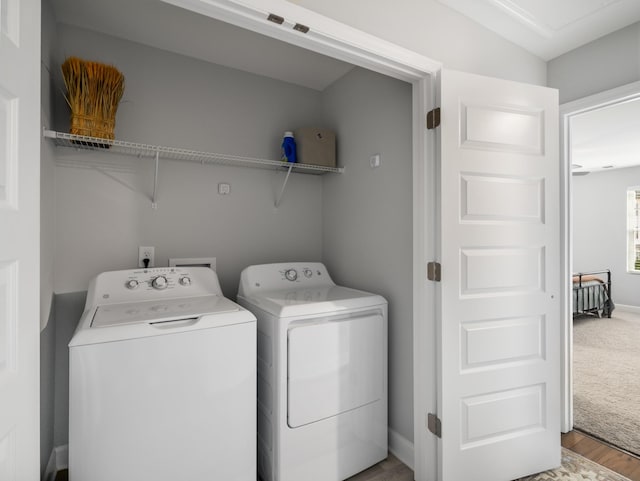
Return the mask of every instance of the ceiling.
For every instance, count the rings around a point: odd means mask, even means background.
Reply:
[[[321,91],[354,67],[350,64],[283,42],[155,0],[50,0],[58,22],[92,30],[213,63],[261,75]]]
[[[541,58],[547,61],[594,40],[640,20],[640,1],[636,0],[437,0],[468,17]]]
[[[571,159],[573,166],[572,173],[601,172],[613,169],[635,166],[640,164],[640,109],[640,98],[617,104],[608,107],[571,117]]]

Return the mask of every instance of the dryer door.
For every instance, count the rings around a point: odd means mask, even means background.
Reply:
[[[386,327],[382,313],[372,312],[352,317],[296,326],[288,329],[288,425],[293,428],[334,416],[346,411],[377,401],[385,394],[386,378]]]

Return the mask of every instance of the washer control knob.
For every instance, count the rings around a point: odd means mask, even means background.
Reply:
[[[137,280],[133,279],[129,280],[125,283],[126,288],[132,290],[137,288],[139,284],[139,283]]]
[[[305,277],[307,278],[311,278],[313,276],[313,272],[309,268],[305,268],[303,271]]]
[[[168,279],[164,276],[161,275],[156,277],[152,280],[151,284],[154,289],[161,290],[166,288],[168,284]]]
[[[189,286],[191,285],[191,281],[190,277],[184,276],[179,279],[179,284],[183,286]]]
[[[296,270],[294,269],[289,269],[285,271],[285,278],[290,281],[296,281],[298,276],[298,274]]]

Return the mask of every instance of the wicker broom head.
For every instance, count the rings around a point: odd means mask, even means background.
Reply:
[[[62,72],[67,91],[66,100],[71,110],[71,122],[70,133],[73,134],[114,140],[115,117],[118,106],[124,92],[124,77],[122,73],[112,66],[90,61],[86,61],[76,57],[69,57],[62,65]]]

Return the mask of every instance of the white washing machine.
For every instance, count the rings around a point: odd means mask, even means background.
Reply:
[[[256,481],[256,321],[251,313],[223,296],[215,272],[207,268],[184,268],[172,267],[106,272],[96,277],[90,284],[84,313],[69,345],[70,359],[70,400],[69,473],[72,481],[134,481],[215,480]]]
[[[258,320],[258,471],[264,481],[338,481],[354,475],[387,457],[387,302],[382,296],[334,285],[323,263],[288,263],[251,266],[242,271],[237,302],[253,312]]]

